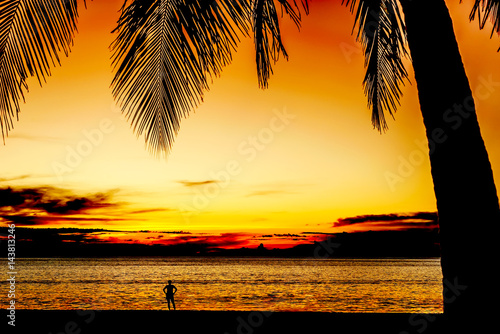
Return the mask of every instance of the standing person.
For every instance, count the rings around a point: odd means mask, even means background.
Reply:
[[[174,310],[175,310],[174,294],[177,292],[177,288],[173,285],[171,280],[168,280],[168,284],[163,288],[163,290],[166,295],[166,299],[168,303],[168,307],[170,311],[170,302],[171,300]]]

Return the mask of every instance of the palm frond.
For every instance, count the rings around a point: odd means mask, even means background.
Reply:
[[[238,34],[247,32],[247,25],[250,15],[250,8],[248,2],[244,0],[207,1],[203,0],[134,0],[129,4],[125,3],[115,31],[119,33],[111,46],[113,53],[113,62],[116,72],[112,83],[114,97],[121,105],[122,109],[130,121],[137,136],[144,135],[146,144],[153,153],[162,154],[169,151],[178,131],[181,119],[201,102],[204,92],[209,89],[207,78],[219,74],[223,67],[230,62],[232,52],[239,42]]]
[[[72,44],[78,15],[77,0],[0,0],[0,126],[3,139],[13,127],[13,119],[18,116],[20,109],[19,101],[24,99],[24,94],[28,91],[27,78],[31,76],[36,76],[40,84],[51,74],[51,67],[60,62],[59,56],[61,52],[68,56]]]
[[[406,41],[405,26],[397,3],[393,0],[370,0],[350,1],[343,1],[355,15],[355,21],[353,30],[358,26],[357,38],[362,43],[364,51],[366,72],[363,84],[368,101],[368,106],[372,111],[372,124],[380,133],[388,129],[385,115],[386,111],[393,117],[397,109],[402,92],[400,88],[409,77],[402,60],[404,56],[409,57],[405,45]]]
[[[500,4],[500,0],[475,0],[474,4],[469,17],[470,21],[474,20],[477,16],[479,24],[480,29],[483,29],[488,21],[489,19],[493,24],[490,38],[495,33],[500,34],[500,9],[499,11]],[[500,52],[500,46],[498,50]]]
[[[256,61],[259,86],[262,88],[267,88],[270,75],[273,74],[272,65],[279,60],[281,54],[287,59],[288,55],[282,41],[282,37],[280,29],[279,18],[274,0],[253,0],[253,27],[256,52]],[[300,29],[301,18],[300,7],[296,1],[278,0],[282,11],[282,17],[284,11]],[[308,0],[302,0],[301,4],[307,15],[309,9],[308,4]]]

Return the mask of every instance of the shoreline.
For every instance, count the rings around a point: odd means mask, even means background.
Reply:
[[[405,313],[338,313],[316,312],[281,312],[259,311],[206,311],[126,310],[15,310],[15,327],[8,325],[9,318],[7,309],[1,310],[2,327],[7,327],[9,333],[20,332],[28,332],[49,334],[122,333],[143,333],[163,331],[167,332],[216,334],[319,333],[327,332],[338,334],[374,333],[395,334],[411,334],[425,331],[426,334],[438,333],[443,319],[443,313],[431,314]]]

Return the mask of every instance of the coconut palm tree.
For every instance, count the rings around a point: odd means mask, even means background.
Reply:
[[[60,63],[60,53],[68,55],[73,41],[78,15],[78,5],[77,0],[51,0],[47,1],[31,0],[0,0],[0,129],[4,140],[13,126],[13,118],[16,118],[20,110],[19,101],[24,99],[24,95],[28,90],[26,79],[31,76],[35,76],[40,84],[51,74],[50,70],[56,63]]]
[[[369,106],[372,110],[372,123],[380,132],[387,129],[385,114],[393,115],[401,97],[401,86],[408,77],[402,58],[411,55],[422,113],[430,149],[430,159],[439,215],[442,255],[444,310],[456,330],[465,324],[489,328],[493,314],[477,305],[488,305],[488,300],[499,295],[487,280],[496,276],[491,264],[495,258],[494,239],[497,234],[500,215],[497,195],[490,164],[478,125],[473,98],[460,56],[449,13],[443,0],[366,0],[344,2],[355,14],[355,23],[358,27],[358,37],[364,47],[366,71],[364,84]],[[256,60],[259,85],[265,89],[274,62],[282,55],[286,57],[287,53],[282,43],[276,4],[280,6],[300,26],[300,12],[298,3],[284,0],[226,1],[213,2],[136,0],[122,12],[117,30],[119,34],[113,47],[118,70],[114,83],[115,96],[131,119],[137,133],[146,132],[145,138],[156,149],[166,150],[178,130],[180,118],[186,115],[207,88],[206,75],[218,75],[221,69],[229,60],[238,40],[238,33],[246,34],[249,25],[253,31],[256,49]],[[478,1],[473,4],[471,19],[479,17],[481,29],[490,17],[494,18],[493,32],[499,29],[498,1]],[[166,37],[175,39],[162,44],[161,39]],[[302,7],[307,11],[308,1],[302,1]]]
[[[357,17],[361,31],[366,31],[368,13],[374,10],[380,14],[378,32],[370,36],[364,35],[365,46],[383,39],[377,35],[397,27],[400,31],[404,27],[413,65],[422,115],[429,143],[431,168],[438,210],[442,255],[444,310],[455,330],[465,326],[481,326],[485,330],[491,326],[492,309],[477,307],[481,305],[488,305],[499,296],[490,283],[497,275],[491,263],[498,251],[494,247],[500,221],[500,213],[497,194],[490,164],[477,119],[474,101],[455,37],[450,16],[444,0],[420,1],[400,0],[400,8],[395,6],[395,1],[373,1],[376,7],[372,7],[366,2],[359,1]],[[476,0],[470,18],[484,14],[480,20],[481,28],[491,14],[496,13],[493,30],[498,30],[498,1],[483,1],[482,8]],[[397,70],[386,71],[385,75],[402,79],[404,73],[397,63],[391,67]],[[379,50],[366,48],[367,58],[377,57],[377,63],[381,60]],[[391,57],[401,55],[391,50],[400,47],[400,41],[387,43],[393,45],[389,52],[381,51]],[[397,12],[398,8],[404,12],[404,26]],[[385,16],[397,18],[398,27]],[[377,77],[377,72],[373,71],[376,83],[384,74]],[[398,91],[393,89],[393,96],[398,97]],[[384,92],[382,87],[373,90]],[[380,108],[374,108],[374,112],[380,112]],[[366,87],[370,87],[371,82],[366,82]],[[395,86],[387,80],[390,87]]]
[[[499,297],[495,287],[496,272],[492,264],[496,259],[495,241],[500,221],[500,211],[491,167],[478,125],[473,97],[457,45],[450,16],[444,0],[345,0],[345,4],[355,15],[358,37],[364,48],[366,71],[364,85],[374,127],[382,132],[387,130],[385,114],[394,115],[402,95],[401,86],[409,78],[402,59],[409,55],[413,65],[421,109],[429,145],[430,159],[438,210],[442,250],[444,312],[457,327],[472,324],[489,330],[494,315],[489,305]],[[241,36],[254,33],[257,71],[259,86],[265,89],[275,61],[288,55],[281,39],[279,8],[300,27],[301,11],[308,12],[308,1],[274,0],[125,0],[116,30],[117,36],[112,46],[114,67],[113,94],[132,124],[137,135],[143,135],[149,148],[156,153],[168,152],[179,129],[181,119],[200,103],[212,77],[220,74],[223,67],[228,64]],[[68,53],[76,26],[77,0],[23,1],[0,0],[0,125],[5,136],[19,110],[18,102],[26,89],[26,77],[36,75],[41,82],[48,75],[60,52]],[[492,18],[493,32],[500,30],[500,0],[474,0],[470,20],[478,18],[481,29]]]
[[[449,13],[444,0],[395,1],[389,0],[363,1],[346,1],[356,13],[355,19],[359,27],[359,36],[365,48],[367,71],[364,84],[374,114],[372,118],[375,126],[380,129],[386,128],[383,115],[386,109],[391,115],[400,95],[399,85],[407,76],[401,61],[401,56],[406,54],[402,38],[407,40],[415,75],[420,105],[429,144],[430,161],[439,218],[443,287],[444,310],[454,330],[458,330],[465,325],[474,326],[485,331],[492,326],[493,310],[489,305],[500,295],[491,283],[497,275],[493,264],[498,253],[494,242],[499,230],[500,214],[497,193],[487,152],[479,129],[473,97],[460,55]],[[498,31],[500,22],[498,9],[499,1],[475,1],[470,18],[479,17],[482,29],[489,18],[494,17],[493,32]]]
[[[278,11],[274,1],[264,0],[249,1],[245,0],[208,1],[190,0],[135,0],[129,4],[125,3],[116,29],[117,37],[112,46],[113,54],[113,62],[116,72],[113,82],[113,94],[130,120],[137,135],[144,135],[148,147],[155,153],[168,152],[179,129],[180,120],[202,100],[203,94],[208,88],[209,79],[220,74],[223,67],[231,61],[232,52],[236,50],[240,36],[249,34],[250,27],[253,31],[255,40],[258,81],[261,87],[265,88],[272,70],[272,64],[281,56],[288,57],[281,39]],[[297,3],[291,3],[287,0],[280,0],[281,9],[286,12],[295,23],[300,27],[300,14]],[[303,1],[303,8],[307,10],[307,1]]]
[[[453,321],[471,319],[470,314],[493,295],[493,290],[484,281],[486,277],[495,277],[492,267],[483,264],[480,258],[494,258],[493,239],[500,220],[500,210],[491,168],[478,125],[473,98],[460,56],[449,13],[443,0],[367,0],[344,2],[355,14],[355,23],[358,27],[358,37],[364,47],[366,71],[364,84],[369,106],[372,110],[372,123],[380,132],[387,129],[385,114],[393,115],[401,97],[401,86],[408,77],[402,58],[411,55],[423,118],[430,147],[430,157],[441,230],[444,306],[446,314],[459,316]],[[117,30],[119,34],[114,45],[117,73],[114,83],[115,97],[121,102],[138,134],[145,132],[145,137],[154,149],[168,149],[179,126],[179,121],[197,102],[207,87],[206,76],[219,74],[222,67],[229,61],[238,39],[238,33],[246,34],[250,25],[255,38],[258,79],[260,87],[266,87],[273,63],[280,55],[287,56],[280,34],[276,4],[280,4],[296,24],[300,24],[299,5],[284,0],[226,1],[213,2],[136,0],[123,10]],[[478,16],[482,28],[490,17],[494,18],[494,32],[499,28],[498,1],[475,1],[470,18]],[[307,0],[301,4],[307,10]],[[162,43],[161,38],[173,38]]]

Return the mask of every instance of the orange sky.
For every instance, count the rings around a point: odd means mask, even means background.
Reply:
[[[337,1],[311,1],[309,16],[304,17],[300,33],[288,19],[282,21],[284,40],[290,59],[276,64],[267,90],[258,89],[252,38],[244,38],[233,61],[213,83],[201,106],[184,121],[171,153],[167,159],[154,158],[145,148],[143,139],[135,136],[113,101],[110,86],[112,76],[109,46],[114,37],[110,32],[115,26],[122,0],[88,2],[88,9],[80,12],[79,29],[71,55],[62,60],[62,66],[55,68],[43,88],[38,87],[36,79],[29,82],[30,89],[20,115],[0,152],[0,187],[43,189],[51,201],[81,198],[101,199],[103,205],[85,207],[78,211],[53,212],[31,207],[23,208],[23,214],[49,217],[43,227],[84,227],[131,231],[146,230],[218,234],[245,233],[249,235],[292,234],[311,231],[329,233],[357,229],[349,226],[331,228],[338,219],[360,215],[436,211],[422,119],[419,112],[413,73],[407,61],[412,85],[407,85],[395,121],[389,119],[389,131],[382,135],[372,128],[369,112],[361,84],[364,76],[363,59],[360,48],[351,32],[354,17]],[[452,13],[457,37],[476,102],[480,124],[496,177],[500,175],[500,138],[495,134],[500,123],[497,107],[500,103],[500,72],[497,36],[490,41],[490,30],[478,31],[477,22],[469,23],[468,16],[471,1],[447,1]],[[401,175],[399,182],[390,182],[390,175]],[[6,208],[2,215],[14,214],[13,209]]]

